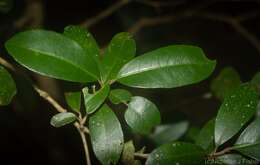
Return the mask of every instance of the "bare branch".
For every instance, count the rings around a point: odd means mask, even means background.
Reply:
[[[243,16],[233,17],[219,14],[209,13],[197,13],[196,16],[203,18],[204,18],[217,21],[223,22],[228,24],[233,27],[236,31],[253,45],[260,54],[260,42],[258,38],[253,34],[251,33],[245,28],[241,25],[240,21],[245,21],[247,17],[247,19],[253,18],[252,17],[252,16],[256,17],[257,16],[256,13],[258,12],[255,12],[255,14],[241,15]]]
[[[118,10],[130,2],[130,0],[119,0],[117,3],[112,5],[103,11],[101,12],[97,15],[93,17],[89,18],[88,18],[80,24],[83,27],[88,28],[96,24],[100,21],[114,13],[114,12]]]

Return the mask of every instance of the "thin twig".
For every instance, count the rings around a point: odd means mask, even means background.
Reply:
[[[88,28],[96,24],[100,21],[114,13],[114,12],[118,10],[130,2],[130,0],[119,0],[118,2],[112,5],[103,11],[101,12],[97,15],[90,18],[88,18],[80,24],[83,27]]]
[[[149,154],[135,153],[134,152],[134,156],[138,158],[147,159],[149,155]]]
[[[83,143],[84,149],[86,160],[87,165],[91,165],[91,162],[88,148],[88,144],[87,143],[85,134],[82,128],[83,127],[76,127],[81,137],[82,143]]]
[[[208,156],[211,158],[215,158],[223,155],[232,151],[234,149],[232,147],[228,147],[218,152],[214,152]]]
[[[195,15],[202,18],[211,19],[209,20],[214,20],[226,23],[233,27],[237,32],[251,43],[260,54],[260,42],[258,38],[241,25],[240,21],[245,21],[245,18],[249,19],[253,17],[256,17],[256,13],[251,15],[245,15],[236,17],[232,17],[224,15],[211,13],[207,13],[203,12],[205,13],[198,13]]]
[[[57,111],[61,113],[63,112],[67,112],[67,110],[65,109],[55,100],[46,92],[40,89],[36,86],[34,84],[33,88],[34,86],[35,91],[37,91],[37,92],[40,96],[51,104]]]

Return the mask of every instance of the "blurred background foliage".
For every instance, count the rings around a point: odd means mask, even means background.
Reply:
[[[137,43],[137,55],[153,49],[171,44],[189,44],[196,45],[202,48],[210,59],[216,59],[218,64],[214,73],[209,79],[198,84],[174,89],[157,89],[149,90],[128,88],[135,96],[145,96],[155,103],[160,108],[163,124],[175,124],[176,128],[171,131],[171,137],[193,140],[199,128],[215,115],[220,105],[220,100],[213,96],[209,89],[223,88],[213,83],[210,88],[210,83],[219,73],[221,69],[227,66],[232,66],[231,72],[236,69],[243,82],[250,80],[260,68],[260,0],[254,0],[121,0],[76,0],[72,1],[50,0],[0,0],[0,46],[0,56],[6,59],[28,74],[36,84],[47,91],[63,105],[67,106],[64,100],[64,92],[76,91],[82,88],[85,84],[72,83],[51,79],[32,73],[16,64],[7,54],[4,48],[4,42],[17,32],[33,28],[42,28],[62,32],[64,27],[71,24],[81,25],[89,30],[94,36],[103,50],[114,34],[123,31],[128,31],[132,33]],[[17,73],[11,73],[17,84],[18,92],[11,105],[0,108],[0,128],[1,132],[0,141],[0,164],[41,164],[58,165],[83,164],[84,158],[80,140],[75,129],[71,125],[59,129],[53,128],[49,123],[50,117],[56,113],[54,109],[37,95],[31,86],[31,82]],[[145,137],[137,135],[132,135],[129,128],[124,124],[126,139],[134,139],[137,146],[147,146],[148,151],[151,146],[158,145],[159,141],[152,144],[151,140],[156,134],[151,137]],[[226,71],[222,76],[227,76],[230,81],[240,82],[239,78]],[[114,110],[120,117],[126,107],[123,105]],[[222,97],[220,93],[216,96]]]

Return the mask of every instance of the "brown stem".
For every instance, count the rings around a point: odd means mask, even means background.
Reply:
[[[218,152],[214,152],[208,156],[211,158],[213,158],[221,156],[233,150],[233,148],[232,147],[228,147]]]
[[[80,127],[76,127],[81,137],[81,138],[84,148],[85,155],[86,159],[86,163],[87,165],[91,165],[90,155],[89,154],[88,145],[86,139],[86,134],[84,132],[84,128],[86,127],[78,126]]]
[[[130,0],[121,0],[119,1],[115,4],[112,5],[106,9],[102,12],[95,16],[90,18],[88,18],[84,21],[81,24],[82,27],[88,28],[96,24],[101,20],[109,16],[122,7],[130,2]]]
[[[149,155],[149,154],[135,153],[134,152],[134,156],[138,158],[147,159]]]

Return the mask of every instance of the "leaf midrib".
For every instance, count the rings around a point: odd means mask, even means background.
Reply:
[[[155,70],[168,68],[175,67],[182,67],[187,65],[192,66],[198,66],[207,65],[205,66],[213,64],[214,61],[210,61],[206,64],[201,63],[185,64],[170,65],[166,65],[163,67],[158,67],[154,68],[154,67],[146,69],[141,70],[141,71],[139,70],[135,72],[131,72],[127,74],[123,74],[122,76],[117,77],[117,80],[130,76],[138,75],[138,74],[147,72]]]
[[[75,67],[76,68],[80,69],[81,70],[87,74],[88,75],[97,80],[99,79],[95,76],[95,75],[88,71],[83,68],[80,67],[71,62],[70,61],[63,58],[58,58],[61,56],[55,56],[55,55],[51,53],[47,53],[42,51],[36,50],[32,48],[25,48],[21,46],[18,46],[14,44],[9,44],[12,45],[15,47],[17,47],[25,50],[27,49],[33,52],[38,52],[36,53],[44,54],[49,57],[61,60],[62,61],[65,63],[67,63]]]

